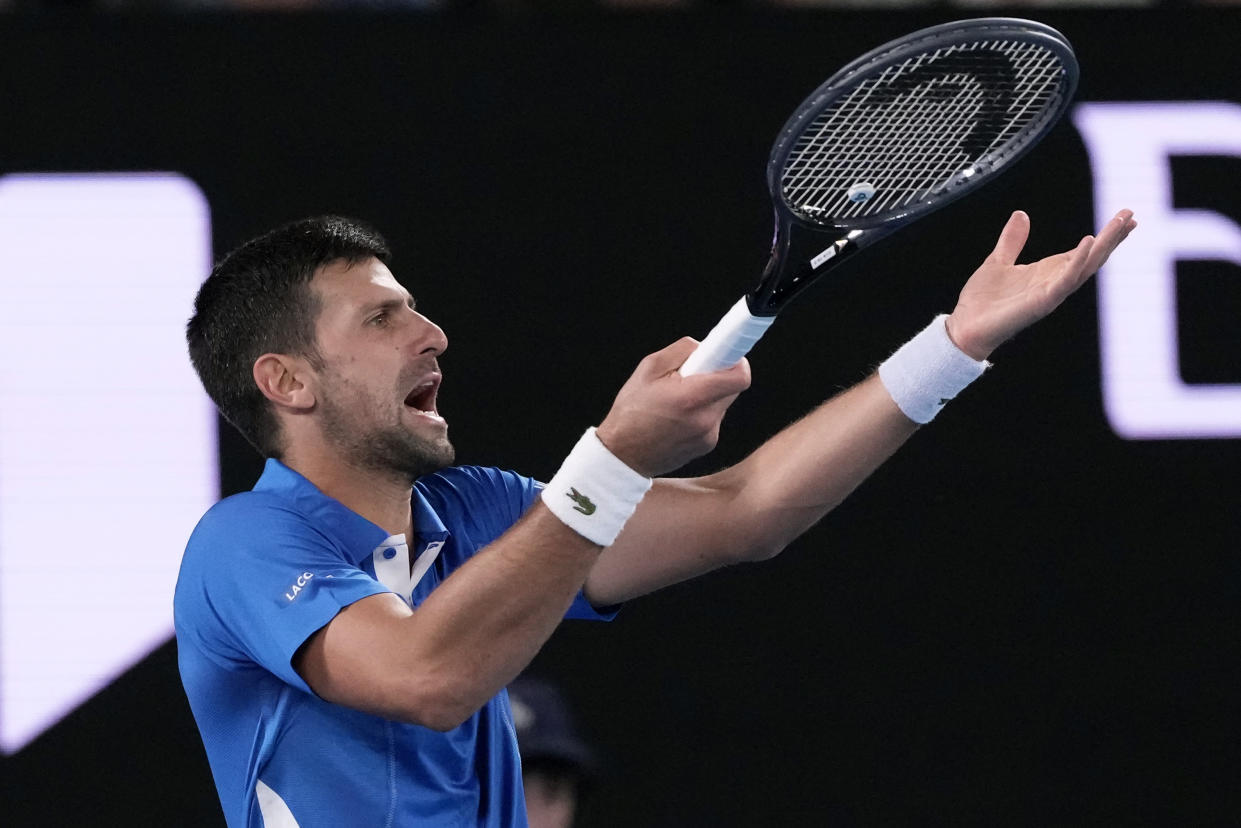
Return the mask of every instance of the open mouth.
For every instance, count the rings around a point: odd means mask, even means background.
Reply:
[[[438,389],[442,379],[440,374],[434,373],[421,380],[409,393],[404,400],[405,406],[436,419],[441,419],[436,409],[436,400]]]

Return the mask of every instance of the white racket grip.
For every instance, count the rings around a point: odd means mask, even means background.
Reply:
[[[759,317],[751,315],[744,296],[722,318],[680,368],[679,372],[683,377],[710,372],[730,367],[746,355],[772,324],[775,316]]]

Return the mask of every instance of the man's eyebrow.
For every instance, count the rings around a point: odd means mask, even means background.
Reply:
[[[362,309],[363,315],[368,315],[377,311],[391,311],[406,306],[410,307],[411,309],[416,307],[416,302],[411,294],[405,293],[403,298],[389,298],[364,305]]]

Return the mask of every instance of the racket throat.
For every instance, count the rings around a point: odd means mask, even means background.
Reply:
[[[811,271],[816,271],[831,261],[842,255],[848,250],[856,250],[858,245],[854,242],[865,232],[861,230],[853,230],[828,246],[809,259],[809,264]]]
[[[837,266],[860,249],[860,242],[869,231],[858,230],[842,231],[837,240],[824,243],[832,237],[822,232],[800,233],[791,227],[787,232],[777,233],[771,255],[759,285],[747,297],[747,303],[754,315],[773,315],[810,285],[816,282],[823,273]]]

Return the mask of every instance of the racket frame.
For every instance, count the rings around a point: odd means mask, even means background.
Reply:
[[[1071,46],[1057,30],[1035,21],[998,17],[964,20],[934,26],[877,47],[847,64],[810,94],[784,124],[776,138],[767,164],[767,181],[775,215],[775,229],[770,257],[757,286],[745,295],[746,304],[753,316],[772,317],[823,274],[918,218],[941,208],[992,180],[997,173],[1026,154],[1057,123],[1066,110],[1079,80],[1079,68]],[[859,75],[870,77],[917,54],[960,43],[964,34],[976,40],[1017,40],[1042,46],[1058,57],[1064,72],[1057,105],[1048,107],[1038,125],[1025,130],[1021,140],[1004,145],[1003,152],[989,157],[986,169],[977,174],[962,177],[930,198],[873,216],[843,220],[809,220],[797,214],[784,197],[781,179],[789,156],[808,124],[855,86]]]

